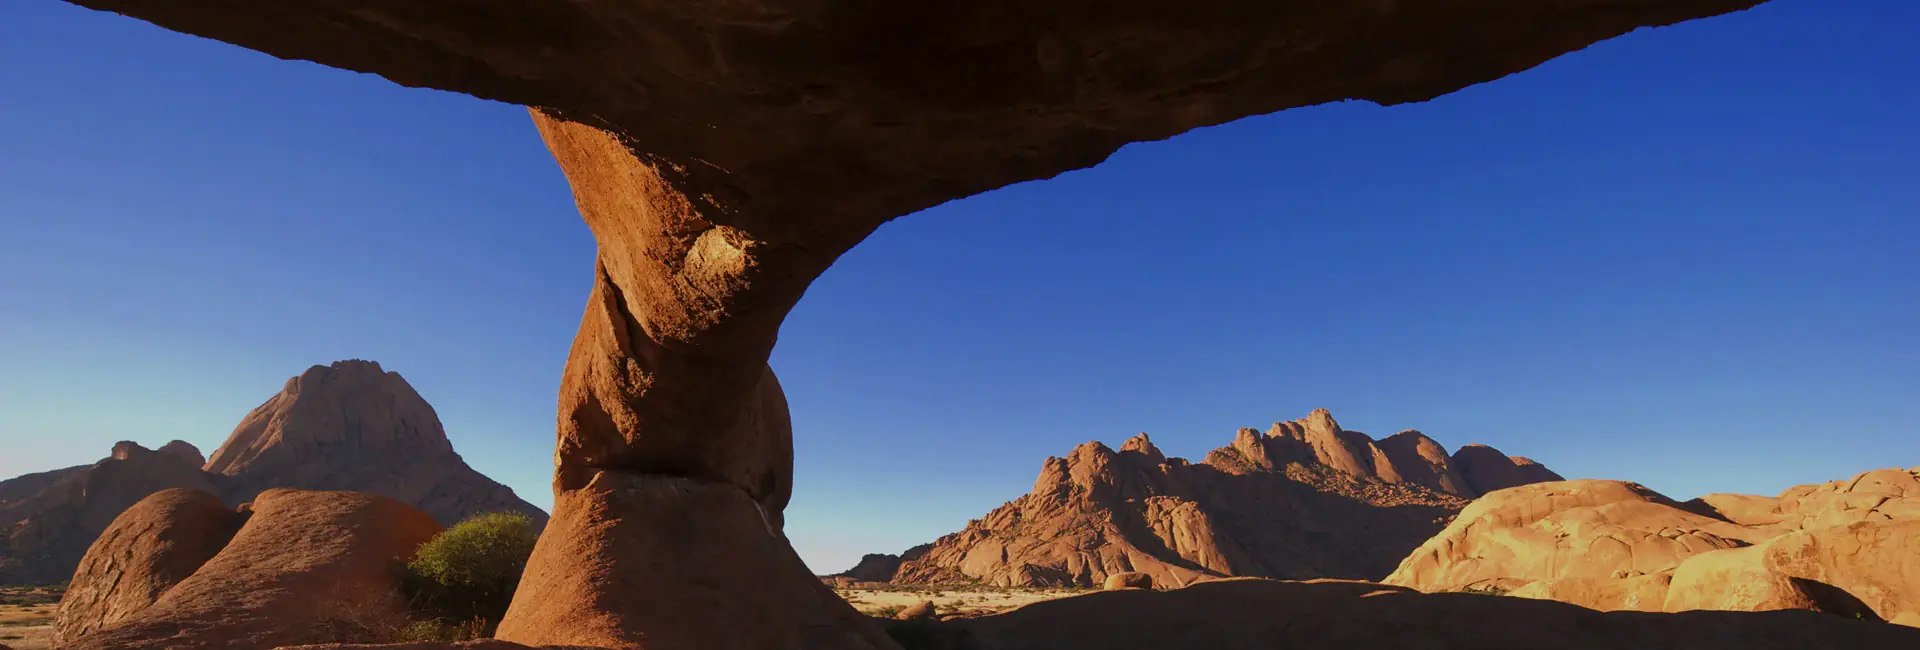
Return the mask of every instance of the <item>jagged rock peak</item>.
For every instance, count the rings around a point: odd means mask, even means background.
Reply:
[[[1134,452],[1141,453],[1154,462],[1162,462],[1166,460],[1165,456],[1151,441],[1147,433],[1142,432],[1126,441],[1121,447],[1120,452]]]
[[[1331,433],[1339,432],[1343,430],[1327,409],[1314,409],[1303,421],[1309,431],[1317,431]]]

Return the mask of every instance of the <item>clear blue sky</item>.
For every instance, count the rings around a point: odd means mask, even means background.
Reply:
[[[841,570],[864,551],[895,551],[945,533],[1028,489],[1044,457],[1147,430],[1169,454],[1198,458],[1235,431],[1329,407],[1346,427],[1378,435],[1418,427],[1451,447],[1476,440],[1539,459],[1569,476],[1635,479],[1679,498],[1715,491],[1771,492],[1876,467],[1920,465],[1920,47],[1911,43],[1920,5],[1910,0],[1779,0],[1752,12],[1631,35],[1430,103],[1390,108],[1354,103],[1291,111],[1125,148],[1101,167],[948,204],[889,224],[819,280],[788,321],[773,360],[792,401],[799,467],[789,533],[816,571]],[[117,439],[193,441],[209,453],[244,415],[308,365],[352,357],[375,359],[406,376],[437,409],[458,449],[478,468],[546,506],[557,384],[591,279],[593,247],[563,180],[521,109],[259,54],[48,0],[0,2],[0,476],[94,461]]]

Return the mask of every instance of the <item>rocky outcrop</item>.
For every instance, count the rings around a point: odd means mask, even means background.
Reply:
[[[263,492],[253,501],[252,514],[220,551],[141,609],[116,611],[117,621],[62,640],[62,648],[73,650],[134,650],[261,649],[305,643],[331,643],[390,639],[405,623],[407,602],[399,587],[396,566],[410,558],[418,546],[441,530],[432,518],[396,500],[357,493],[276,489]],[[137,593],[153,585],[153,580],[133,585],[116,584],[116,573],[108,571],[78,576],[89,580],[70,585],[69,599],[91,593],[129,604],[138,602]],[[130,510],[126,528],[132,532],[153,508]],[[71,607],[63,601],[62,614],[94,611],[77,599]],[[63,619],[57,623],[63,630],[85,628],[84,622]],[[178,493],[163,493],[152,500],[167,499]],[[95,548],[111,553],[115,543]],[[162,564],[142,557],[135,563]]]
[[[1613,481],[1572,481],[1535,484],[1492,493],[1471,504],[1447,529],[1408,556],[1386,581],[1427,591],[1510,590],[1510,595],[1558,600],[1596,609],[1653,611],[1802,609],[1920,626],[1920,513],[1920,472],[1887,468],[1863,473],[1850,479],[1793,488],[1776,497],[1714,495],[1679,504],[1636,484]]]
[[[154,492],[175,488],[217,492],[213,479],[175,453],[161,453],[125,441],[116,444],[109,457],[79,470],[62,472],[58,480],[29,496],[0,504],[0,533],[4,533],[4,542],[0,544],[0,584],[22,583],[45,584],[62,582],[70,578],[91,543],[124,511]]]
[[[912,583],[978,582],[1006,586],[1096,586],[1113,574],[1136,572],[1172,587],[1221,576],[1381,578],[1410,550],[1435,533],[1467,502],[1456,491],[1467,489],[1443,448],[1419,432],[1405,432],[1381,441],[1341,428],[1323,409],[1302,420],[1275,424],[1267,434],[1243,428],[1231,445],[1210,452],[1202,464],[1165,456],[1144,433],[1127,441],[1117,452],[1097,442],[1081,445],[1065,458],[1048,458],[1031,492],[936,542],[920,557],[902,563],[893,580]]]
[[[1672,501],[1640,485],[1618,481],[1582,480],[1534,484],[1491,493],[1470,504],[1445,530],[1409,554],[1386,582],[1431,591],[1460,590],[1500,584],[1510,579],[1532,581],[1571,578],[1622,578],[1668,571],[1689,555],[1736,547],[1761,536],[1732,523],[1689,513]]]
[[[1407,430],[1377,442],[1363,433],[1344,430],[1324,408],[1300,420],[1275,423],[1263,438],[1248,432],[1231,448],[1254,467],[1277,468],[1292,463],[1317,464],[1350,476],[1374,479],[1388,483],[1405,483],[1460,497],[1471,498],[1481,494],[1456,466],[1458,455],[1449,456],[1440,444],[1416,430]],[[1561,479],[1547,471],[1540,479],[1515,483]],[[1462,451],[1474,448],[1487,449],[1479,445],[1470,445]]]
[[[854,567],[828,577],[842,577],[865,582],[891,582],[903,562],[917,559],[933,548],[931,544],[924,544],[911,548],[899,555],[885,554],[866,554]]]
[[[1556,602],[1466,594],[1425,594],[1403,588],[1341,581],[1283,582],[1255,579],[1224,579],[1168,591],[1128,590],[1095,593],[1032,604],[1001,614],[950,621],[925,634],[940,639],[920,646],[929,650],[1067,650],[1121,648],[1132,650],[1262,650],[1281,647],[1291,650],[1424,650],[1432,648],[1610,650],[1837,650],[1913,647],[1920,642],[1920,630],[1797,611],[1750,613],[1700,612],[1660,615],[1604,613]]]
[[[1564,480],[1562,477],[1529,458],[1507,455],[1489,446],[1470,443],[1453,453],[1452,462],[1472,493],[1483,494],[1523,485]]]
[[[1559,55],[1629,31],[1747,8],[1760,0],[1595,0],[1574,4],[1511,0],[1487,2],[1047,3],[988,1],[905,3],[794,2],[417,4],[349,0],[335,3],[74,1],[277,55],[376,74],[406,85],[434,87],[529,106],[598,244],[594,286],[562,380],[555,485],[561,493],[585,490],[603,471],[724,482],[748,494],[776,529],[791,486],[791,432],[766,365],[781,323],[815,277],[884,222],[950,200],[1095,164],[1122,146],[1252,115],[1355,98],[1387,103],[1419,101],[1529,68]],[[748,621],[815,622],[778,616],[793,593],[745,588],[727,595]],[[666,626],[622,634],[690,635],[688,620],[664,621],[632,601],[582,605]],[[717,648],[735,632],[722,626],[706,630]]]
[[[205,470],[218,476],[228,503],[246,502],[263,490],[286,487],[314,490],[341,490],[378,494],[406,502],[448,526],[474,514],[501,511],[524,513],[543,523],[547,514],[519,498],[510,489],[471,469],[453,448],[433,409],[398,373],[384,371],[375,361],[348,360],[311,368],[288,381],[280,392],[248,414],[206,463]]]
[[[60,603],[54,633],[54,645],[63,646],[104,627],[111,626],[154,604],[165,592],[188,577],[225,548],[246,518],[223,504],[217,496],[203,491],[175,488],[154,493],[123,512],[89,548]]]
[[[881,630],[808,572],[753,496],[727,483],[694,479],[601,472],[583,488],[560,493],[552,519],[528,563],[512,605],[495,634],[497,639],[530,645],[568,645],[669,650],[846,649],[895,648]],[[736,593],[762,594],[742,608]]]

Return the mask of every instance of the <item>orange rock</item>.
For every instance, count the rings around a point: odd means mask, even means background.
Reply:
[[[1675,612],[1698,610],[1756,611],[1785,610],[1823,611],[1815,597],[1790,577],[1768,567],[1764,561],[1764,550],[1761,546],[1713,551],[1688,558],[1675,569],[1663,607],[1664,611]]]
[[[1565,480],[1544,466],[1528,458],[1507,455],[1492,447],[1478,444],[1468,444],[1455,451],[1451,458],[1454,466],[1476,495],[1483,495],[1503,489],[1537,483]]]
[[[1604,579],[1670,572],[1681,560],[1698,553],[1735,547],[1766,536],[1738,525],[1688,512],[1663,496],[1637,484],[1616,481],[1578,480],[1535,484],[1492,492],[1471,503],[1447,528],[1407,556],[1385,582],[1427,591],[1452,591],[1489,580],[1514,579],[1531,582],[1577,578]]]
[[[538,525],[547,514],[516,496],[512,490],[473,470],[453,448],[433,408],[398,373],[386,371],[376,361],[348,360],[311,368],[287,381],[282,390],[249,413],[205,464],[206,470],[217,476],[228,503],[245,502],[268,488],[351,491],[382,495],[413,505],[446,526],[480,513],[507,511],[529,515]]]
[[[1128,440],[1117,452],[1098,442],[1083,444],[1065,457],[1046,459],[1031,493],[992,511],[957,533],[940,538],[920,556],[903,560],[892,578],[905,583],[980,582],[1004,586],[1095,586],[1114,573],[1140,572],[1169,587],[1220,576],[1381,578],[1410,550],[1433,535],[1465,501],[1450,491],[1463,485],[1443,448],[1419,432],[1407,431],[1377,443],[1363,433],[1344,430],[1322,409],[1300,420],[1277,423],[1269,434],[1242,428],[1230,445],[1214,450],[1199,464],[1165,456],[1144,433]]]
[[[1506,595],[1516,597],[1552,600],[1601,611],[1664,611],[1673,574],[1663,573],[1618,578],[1572,577],[1535,581],[1511,590]]]
[[[1845,525],[1790,533],[1768,541],[1761,546],[1766,567],[1787,576],[1832,587],[1868,608],[1881,619],[1913,625],[1920,620],[1920,518],[1894,521],[1860,521]]]
[[[176,488],[154,493],[123,512],[91,546],[69,584],[60,603],[54,627],[54,645],[64,645],[102,627],[112,625],[152,605],[165,592],[195,572],[226,546],[246,518],[225,506],[217,497],[204,491]]]
[[[602,471],[583,488],[559,493],[552,518],[527,566],[512,606],[500,625],[496,638],[529,645],[582,645],[653,650],[888,649],[896,647],[868,617],[861,615],[809,572],[781,534],[765,517],[761,506],[743,490],[727,483]]]
[[[895,620],[909,621],[922,620],[931,620],[937,618],[937,610],[935,604],[931,601],[923,600],[898,612],[894,617]]]
[[[1388,581],[1429,591],[1450,591],[1496,580],[1522,583],[1512,595],[1558,600],[1593,608],[1680,611],[1707,609],[1743,611],[1797,609],[1899,622],[1920,622],[1920,531],[1920,475],[1901,469],[1867,471],[1847,480],[1795,487],[1776,497],[1716,494],[1678,505],[1635,484],[1607,481],[1574,481],[1533,485],[1491,493],[1469,506],[1451,526],[1405,559]],[[1662,598],[1657,580],[1671,579]]]
[[[1103,588],[1108,591],[1127,589],[1145,589],[1150,590],[1154,588],[1154,580],[1149,574],[1135,572],[1123,572],[1108,576],[1104,583]]]
[[[393,499],[354,493],[275,489],[261,493],[254,503],[253,514],[221,551],[146,607],[123,617],[120,621],[68,641],[61,647],[73,650],[178,650],[270,648],[283,645],[378,640],[395,632],[405,623],[407,604],[397,582],[396,566],[410,558],[416,548],[440,530],[431,517]]]

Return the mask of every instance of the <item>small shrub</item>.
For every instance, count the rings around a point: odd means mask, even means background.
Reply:
[[[891,618],[904,609],[904,606],[898,605],[889,605],[872,610],[870,616],[882,618]]]
[[[474,516],[445,530],[421,546],[406,567],[406,581],[415,613],[422,618],[401,634],[446,635],[466,634],[468,638],[484,638],[507,610],[538,535],[529,516],[516,513],[491,513]],[[467,640],[434,637],[417,640]]]
[[[1504,596],[1508,594],[1510,590],[1498,584],[1481,584],[1469,585],[1458,590],[1463,593],[1500,596]]]
[[[438,619],[413,621],[400,630],[395,641],[404,642],[462,642],[490,638],[494,625],[487,620],[475,618],[467,621],[451,622]]]

